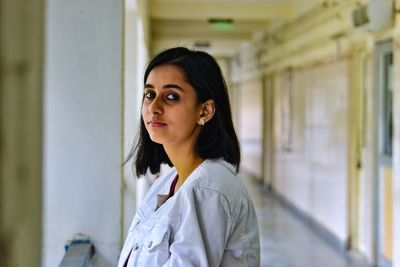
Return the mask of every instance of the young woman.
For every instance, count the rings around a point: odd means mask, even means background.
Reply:
[[[238,174],[240,159],[239,145],[232,121],[227,88],[218,65],[212,56],[204,52],[190,50],[186,48],[179,47],[164,51],[151,60],[145,72],[140,133],[138,144],[131,154],[136,153],[135,163],[138,176],[143,175],[149,170],[153,173],[159,172],[161,163],[165,163],[174,167],[171,172],[157,179],[150,189],[134,218],[120,256],[118,267],[142,266],[147,267],[167,266],[176,267],[259,266],[260,260],[258,224],[252,202]]]

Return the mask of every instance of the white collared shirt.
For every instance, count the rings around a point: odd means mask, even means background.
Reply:
[[[171,184],[177,173],[175,169],[158,179],[152,186],[134,217],[119,259],[118,267],[123,267],[127,260],[127,267],[156,267],[161,266],[180,267],[213,267],[224,266],[228,267],[245,266],[256,267],[260,265],[259,229],[254,208],[250,198],[240,178],[232,165],[222,160],[205,160],[200,166],[195,169],[175,194],[156,210],[157,200],[157,194],[168,194]]]

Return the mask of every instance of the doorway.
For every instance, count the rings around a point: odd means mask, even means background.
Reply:
[[[379,267],[383,267],[392,266],[393,252],[393,179],[392,171],[393,169],[392,162],[393,134],[393,45],[392,40],[376,44],[375,53],[375,105],[376,109],[375,124],[376,133],[375,144],[375,178],[375,193],[376,197],[375,202],[375,226],[375,253],[377,262]]]

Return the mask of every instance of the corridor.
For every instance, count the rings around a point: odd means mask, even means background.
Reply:
[[[248,190],[251,196],[255,206],[258,218],[260,228],[261,250],[261,266],[276,267],[365,267],[369,266],[356,256],[344,256],[338,252],[312,231],[290,211],[282,205],[277,198],[270,193],[263,192],[261,187],[248,176],[242,174]]]
[[[0,85],[0,153],[0,267],[57,267],[66,255],[65,245],[81,234],[90,238],[100,263],[94,267],[111,267],[116,265],[133,217],[154,178],[139,179],[127,158],[135,144],[140,123],[145,69],[151,57],[168,48],[182,46],[210,53],[218,61],[228,89],[232,119],[241,150],[241,170],[258,180],[244,178],[257,209],[261,233],[262,267],[400,267],[400,0],[116,0],[67,0],[0,0]],[[292,210],[304,211],[303,217],[317,224],[330,238],[326,239]],[[279,196],[265,192],[261,188],[272,188]],[[290,201],[293,207],[287,208],[281,201]],[[336,247],[349,248],[346,253]]]

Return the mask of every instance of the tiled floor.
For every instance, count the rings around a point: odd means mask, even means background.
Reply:
[[[294,216],[273,197],[271,195],[262,192],[261,188],[249,179],[245,179],[246,184],[251,195],[256,209],[260,228],[261,242],[261,266],[270,267],[365,267],[369,265],[359,262],[353,258],[345,257],[331,247],[327,243],[314,233],[301,221]]]

